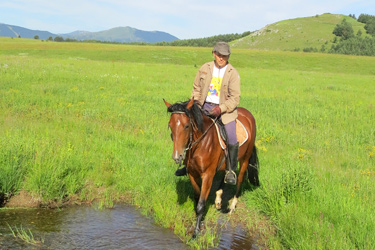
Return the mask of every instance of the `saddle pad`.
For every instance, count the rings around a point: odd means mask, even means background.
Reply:
[[[237,119],[236,120],[236,129],[237,141],[239,142],[239,146],[242,146],[248,139],[248,134],[243,124]],[[225,143],[220,134],[218,125],[215,122],[215,125],[219,139],[222,149],[225,149],[226,147]]]

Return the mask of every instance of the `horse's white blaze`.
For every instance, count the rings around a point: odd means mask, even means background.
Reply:
[[[172,158],[177,159],[179,158],[179,154],[177,148],[174,152],[174,157]],[[178,118],[176,122],[176,127],[180,126],[181,124],[181,122]],[[176,137],[176,142],[178,140]]]
[[[175,150],[174,157],[174,159],[178,159],[179,155],[177,150]]]
[[[217,210],[221,209],[222,198],[221,197],[223,193],[223,190],[221,189],[217,191],[216,192],[215,205]]]
[[[231,215],[233,211],[234,212],[235,209],[238,202],[238,201],[237,197],[234,197],[231,203],[230,208],[230,213]]]

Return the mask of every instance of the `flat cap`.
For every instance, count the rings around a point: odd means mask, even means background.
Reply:
[[[227,56],[231,54],[231,52],[229,44],[225,42],[217,42],[214,47],[213,50],[213,52],[216,52],[222,55]]]

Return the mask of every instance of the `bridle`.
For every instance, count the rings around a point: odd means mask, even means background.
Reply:
[[[212,119],[212,122],[208,128],[203,132],[201,136],[199,136],[194,142],[193,140],[193,136],[194,130],[196,131],[198,130],[197,125],[191,120],[193,120],[190,115],[191,114],[186,114],[185,112],[179,111],[175,111],[171,113],[174,114],[182,114],[186,115],[189,119],[189,122],[192,128],[192,129],[189,134],[189,141],[188,145],[184,150],[182,160],[179,165],[180,168],[182,164],[182,163],[185,159],[186,155],[186,152],[192,149],[194,145],[195,145],[200,142],[210,129],[216,122],[218,118]]]

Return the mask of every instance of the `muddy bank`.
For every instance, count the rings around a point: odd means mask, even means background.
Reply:
[[[43,207],[50,208],[54,208],[78,204],[82,204],[83,202],[75,198],[71,198],[67,200],[61,201],[52,201],[44,202],[38,197],[33,196],[32,194],[24,190],[21,190],[20,192],[8,198],[3,197],[0,207],[13,208],[45,208]]]
[[[3,206],[8,207],[13,207],[32,208],[37,208],[41,206],[41,200],[39,199],[34,197],[29,193],[27,191],[21,190],[19,193],[13,196],[12,196],[7,200],[4,199],[3,202]]]
[[[91,197],[84,200],[80,199],[78,195],[74,195],[70,196],[65,199],[57,201],[57,200],[44,201],[40,198],[27,191],[23,190],[20,191],[16,194],[9,197],[1,197],[0,193],[0,207],[15,208],[59,208],[68,206],[81,205],[89,205],[97,202],[106,200],[106,193],[108,196],[108,192],[103,188],[88,188],[91,193],[84,197]],[[126,195],[116,195],[116,202],[131,203],[130,197]]]

